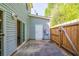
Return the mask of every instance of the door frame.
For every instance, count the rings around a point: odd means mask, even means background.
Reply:
[[[23,36],[22,34],[23,37],[22,42],[26,41],[25,40],[25,23],[22,23],[23,25],[22,29],[23,28],[22,32],[23,30]]]
[[[23,40],[25,40],[25,34],[24,34],[25,33],[25,28],[23,28],[23,23],[25,25],[26,24],[18,19],[17,19],[16,24],[17,24],[17,22],[20,22],[20,44],[18,45],[18,42],[15,43],[17,44],[17,47],[20,46],[24,41]],[[18,31],[17,31],[17,25],[16,25],[16,32],[17,32],[17,35],[16,36],[18,35]],[[24,39],[23,39],[23,35],[24,35]],[[18,41],[18,38],[17,38],[17,41]],[[24,33],[23,32],[24,31]],[[25,26],[24,26],[25,27]],[[24,30],[23,30],[24,29]]]
[[[20,25],[19,24],[20,28],[20,31],[19,29],[20,33],[19,35],[21,36],[21,21],[17,19],[16,23],[17,25],[16,26],[17,38],[17,47],[21,45],[19,44],[22,42],[19,42],[18,44],[18,28],[17,30],[18,26],[18,21]],[[20,40],[21,41],[21,37]]]
[[[4,35],[3,40],[3,54],[1,55],[6,55],[6,9],[4,9],[4,8],[0,6],[0,9],[3,13],[3,31]]]

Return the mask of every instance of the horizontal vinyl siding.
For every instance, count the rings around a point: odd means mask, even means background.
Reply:
[[[9,6],[9,8],[15,12],[18,16],[18,17],[22,18],[18,20],[22,20],[20,21],[25,22],[26,21],[28,12],[27,12],[26,8],[26,4],[20,3],[8,3],[10,4],[6,4],[4,5]]]
[[[7,12],[6,15],[6,55],[11,55],[11,53],[13,53],[17,46],[16,41],[17,40],[16,33],[16,20],[13,20],[10,13]]]
[[[3,7],[5,10],[6,14],[5,18],[6,16],[5,20],[6,24],[5,25],[6,29],[4,30],[6,31],[5,36],[6,36],[5,43],[4,42],[5,48],[4,46],[5,50],[4,48],[4,54],[6,55],[10,55],[14,52],[17,47],[17,43],[15,42],[17,42],[17,38],[16,25],[16,20],[13,20],[11,15],[13,11],[14,12],[19,16],[17,17],[21,18],[19,20],[24,23],[26,24],[25,27],[26,28],[25,31],[26,29],[25,34],[26,36],[25,37],[26,41],[28,36],[26,35],[28,35],[27,32],[27,25],[28,21],[27,23],[28,18],[27,14],[29,13],[26,11],[26,7],[25,6],[27,5],[23,4],[15,4],[11,3],[13,4],[0,4],[0,7]]]
[[[31,17],[31,20],[30,25],[31,23],[30,30],[30,37],[31,39],[35,39],[35,25],[39,24],[43,25],[44,30],[45,29],[49,29],[49,27],[47,23],[50,21],[45,19],[35,17]],[[49,34],[47,38],[43,33],[44,39],[50,39],[49,35],[51,34]]]

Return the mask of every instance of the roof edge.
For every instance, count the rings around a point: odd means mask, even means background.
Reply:
[[[45,19],[50,20],[50,18],[45,16],[41,16],[32,14],[28,14],[28,16],[33,17],[41,18]]]

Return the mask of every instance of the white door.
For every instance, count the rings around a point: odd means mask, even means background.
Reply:
[[[43,25],[35,25],[35,39],[38,40],[42,40],[43,38]]]

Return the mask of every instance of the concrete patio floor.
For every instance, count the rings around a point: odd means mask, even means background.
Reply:
[[[48,40],[31,40],[26,43],[19,49],[17,50],[19,51],[15,52],[13,56],[67,56],[68,55],[65,51],[60,48],[54,43],[52,43]]]

